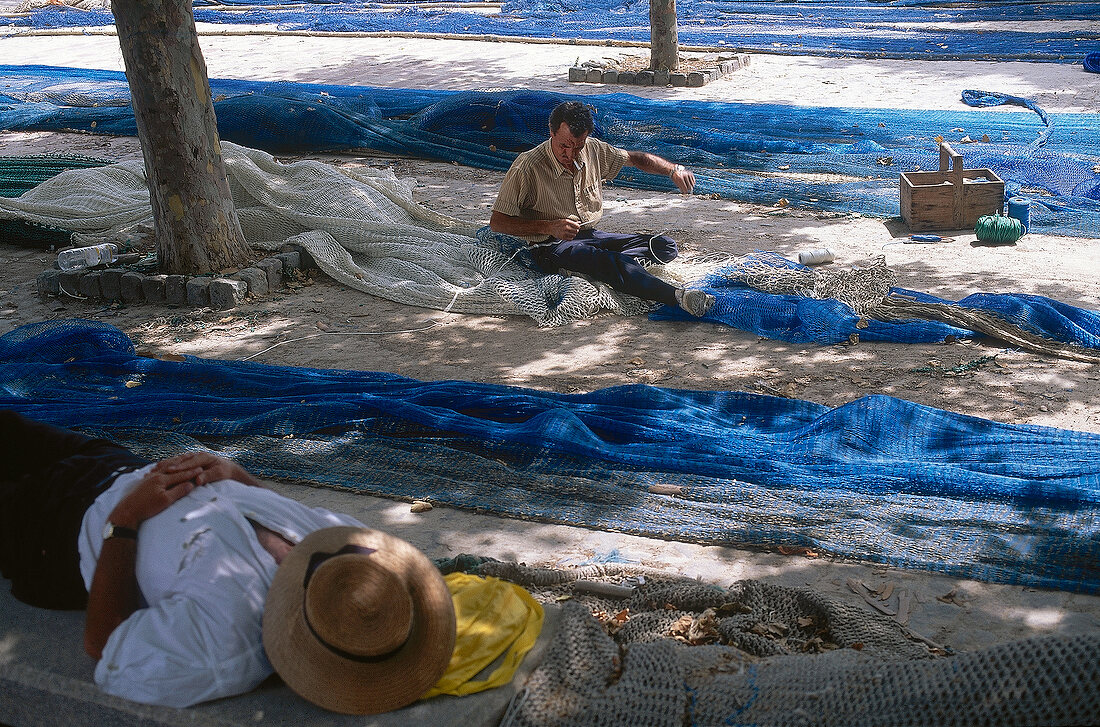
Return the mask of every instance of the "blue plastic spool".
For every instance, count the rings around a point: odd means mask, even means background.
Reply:
[[[1011,197],[1007,203],[1007,215],[1020,221],[1023,227],[1025,233],[1029,231],[1030,223],[1030,206],[1031,200],[1023,197]]]

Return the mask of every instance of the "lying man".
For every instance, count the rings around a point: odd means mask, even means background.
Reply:
[[[668,263],[679,254],[675,241],[665,235],[615,234],[594,229],[602,214],[602,181],[616,178],[624,165],[669,177],[682,193],[690,194],[696,181],[693,172],[650,153],[623,150],[589,136],[595,128],[590,110],[580,102],[563,102],[552,111],[549,121],[550,139],[519,155],[506,173],[490,218],[491,230],[528,240],[534,260],[546,274],[563,270],[583,274],[616,290],[651,301],[679,307],[696,316],[706,315],[716,299],[703,291],[678,288],[648,272],[638,259],[654,263]]]
[[[0,411],[0,443],[6,471],[0,482],[0,570],[12,583],[12,595],[35,606],[78,609],[86,602],[85,650],[96,660],[95,681],[104,691],[138,702],[178,707],[250,691],[274,671],[264,649],[262,620],[270,586],[280,564],[297,542],[323,530],[362,531],[363,524],[349,516],[306,506],[267,489],[239,465],[207,452],[191,452],[153,463],[111,443]],[[416,591],[433,591],[442,610],[431,665],[415,663],[417,675],[396,675],[405,682],[418,681],[409,702],[438,680],[450,657],[454,636],[454,615],[442,576],[418,550],[421,579]],[[451,620],[449,637],[445,632],[448,612]],[[381,709],[395,705],[370,701]],[[341,605],[330,598],[324,607]]]

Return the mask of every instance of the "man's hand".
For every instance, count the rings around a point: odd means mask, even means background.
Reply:
[[[160,461],[153,467],[153,472],[171,474],[196,468],[200,470],[194,478],[194,485],[199,486],[226,479],[238,481],[248,485],[262,487],[262,483],[241,466],[231,460],[203,451],[196,451],[182,454]]]
[[[136,529],[145,521],[160,513],[192,491],[197,485],[194,480],[204,471],[198,465],[169,472],[159,471],[155,468],[145,475],[141,482],[122,499],[111,512],[109,519],[115,525]]]
[[[575,239],[576,236],[580,229],[579,223],[571,219],[559,219],[549,223],[549,234],[560,240],[567,241]]]
[[[682,194],[691,194],[695,185],[695,176],[691,171],[677,165],[670,177],[673,182]]]

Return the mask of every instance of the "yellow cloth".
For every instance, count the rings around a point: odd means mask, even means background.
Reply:
[[[481,577],[458,572],[444,576],[455,606],[457,633],[455,649],[447,670],[438,683],[425,694],[424,698],[444,694],[463,696],[506,684],[511,680],[524,657],[534,645],[542,628],[544,615],[542,607],[520,586],[492,577]],[[484,680],[471,680],[503,654],[503,658],[497,668]]]

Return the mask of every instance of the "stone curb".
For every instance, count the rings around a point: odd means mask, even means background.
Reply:
[[[235,273],[222,276],[196,276],[145,274],[117,268],[68,271],[49,269],[38,275],[36,281],[38,295],[42,297],[59,296],[131,304],[156,304],[174,306],[210,307],[219,310],[228,310],[243,304],[248,297],[259,298],[286,287],[284,282],[296,272],[317,269],[317,265],[305,250],[296,245],[288,244],[279,252]]]
[[[700,87],[715,80],[727,77],[750,64],[750,56],[746,54],[738,54],[734,57],[717,61],[714,67],[688,73],[645,70],[634,72],[619,72],[613,69],[605,69],[598,67],[575,66],[568,69],[568,81],[576,83],[593,83],[647,86]]]

